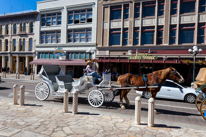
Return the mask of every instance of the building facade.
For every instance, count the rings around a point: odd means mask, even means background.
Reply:
[[[197,62],[205,61],[205,57],[206,53],[205,49],[206,36],[205,38],[206,30],[206,0],[158,0],[154,1],[146,0],[142,1],[132,0],[100,0],[98,3],[98,15],[97,38],[97,47],[96,60],[98,63],[99,71],[103,71],[103,67],[111,70],[113,74],[117,73],[122,74],[130,72],[136,74],[149,73],[153,71],[165,68],[169,66],[173,66],[183,75],[185,79],[189,78],[192,79],[192,65],[185,62],[193,59],[192,55],[187,50],[195,45],[203,49],[202,54],[197,54]],[[131,58],[131,56],[135,54],[143,56],[158,56],[154,59],[141,57],[142,58]],[[200,67],[204,67],[197,64],[196,73]],[[184,69],[188,68],[188,70]]]
[[[0,15],[0,52],[1,68],[9,68],[10,73],[16,73],[18,72],[22,74],[24,73],[25,67],[28,73],[32,72],[31,71],[33,66],[29,65],[29,61],[33,61],[35,50],[35,40],[34,35],[35,25],[35,21],[38,14],[38,12],[34,11],[23,11],[25,12],[12,13],[8,14]]]
[[[31,63],[38,65],[38,71],[42,65],[49,64],[56,65],[60,65],[60,66],[66,74],[70,74],[75,77],[79,77],[82,76],[83,69],[86,64],[84,59],[89,59],[90,54],[85,52],[90,48],[94,50],[96,49],[96,37],[97,31],[96,33],[97,21],[97,0],[87,0],[83,1],[79,0],[47,0],[43,1],[37,2],[37,11],[40,13],[37,18],[36,25],[36,31],[35,35],[36,39],[36,52],[38,53],[37,58],[38,59]],[[53,53],[57,48],[61,48],[62,51],[66,53],[66,60],[59,60],[59,57],[54,55]]]

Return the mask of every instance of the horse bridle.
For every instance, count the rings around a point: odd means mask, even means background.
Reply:
[[[176,70],[172,71],[170,68],[170,73],[171,73],[176,77],[180,76],[178,74],[177,76],[177,71]]]

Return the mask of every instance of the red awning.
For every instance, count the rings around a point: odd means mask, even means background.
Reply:
[[[29,64],[42,65],[67,65],[78,66],[76,65],[81,66],[86,66],[86,64],[85,60],[81,59],[70,60],[66,60],[52,59],[37,59],[35,60],[30,62]]]

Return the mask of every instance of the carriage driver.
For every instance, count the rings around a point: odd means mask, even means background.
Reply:
[[[92,62],[91,61],[87,61],[86,65],[87,65],[86,69],[85,69],[87,72],[87,76],[92,76],[97,78],[99,82],[100,80],[101,82],[101,77],[91,68]]]

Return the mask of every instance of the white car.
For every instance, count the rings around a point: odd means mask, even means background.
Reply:
[[[173,99],[179,100],[183,100],[189,103],[194,103],[196,98],[199,94],[200,93],[196,93],[194,88],[186,87],[184,87],[175,82],[171,80],[166,80],[163,84],[159,92],[157,93],[156,98]],[[151,93],[149,92],[136,91],[136,93],[137,93],[148,99],[149,98],[151,97]]]

